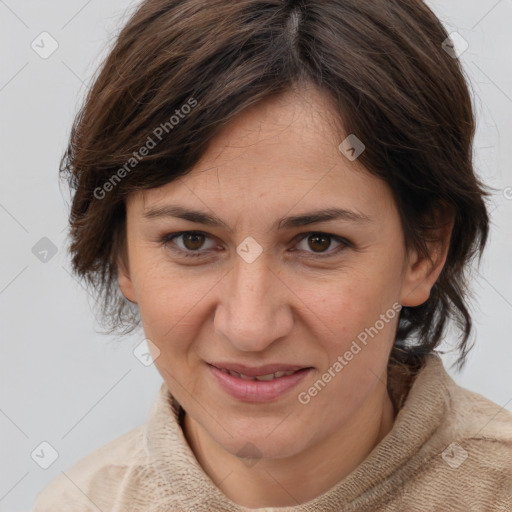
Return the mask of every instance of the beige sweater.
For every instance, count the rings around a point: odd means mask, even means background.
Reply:
[[[431,355],[416,377],[389,433],[354,471],[325,493],[304,504],[292,507],[248,509],[235,504],[217,488],[199,465],[188,445],[178,421],[179,406],[163,383],[146,424],[132,430],[88,455],[56,478],[39,495],[33,512],[152,512],[281,511],[326,512],[330,511],[481,512],[511,512],[512,505],[512,414],[484,397],[458,386],[447,373],[438,355]]]

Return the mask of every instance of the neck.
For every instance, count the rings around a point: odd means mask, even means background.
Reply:
[[[395,415],[394,408],[385,386],[377,386],[374,392],[349,421],[329,437],[301,452],[289,457],[277,459],[262,459],[255,461],[242,460],[226,450],[212,439],[204,429],[187,414],[184,418],[183,429],[188,442],[201,467],[222,492],[235,503],[249,508],[294,506],[308,501],[324,493],[354,470],[389,432],[393,425]]]

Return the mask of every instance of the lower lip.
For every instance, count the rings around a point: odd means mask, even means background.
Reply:
[[[306,368],[298,371],[290,375],[276,378],[270,381],[245,380],[227,373],[213,366],[208,364],[209,369],[215,377],[221,386],[228,394],[237,399],[248,402],[266,402],[274,400],[283,395],[299,384],[306,376],[310,372],[311,368]]]

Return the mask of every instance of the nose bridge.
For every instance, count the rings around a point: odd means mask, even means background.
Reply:
[[[216,313],[215,324],[217,330],[233,345],[240,350],[247,351],[262,351],[276,339],[284,336],[291,327],[292,316],[285,303],[286,299],[283,293],[283,286],[270,268],[267,259],[261,254],[256,260],[249,263],[242,258],[237,256],[234,266],[222,290],[219,307]]]

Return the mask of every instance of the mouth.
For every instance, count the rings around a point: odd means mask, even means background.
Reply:
[[[275,400],[287,393],[301,382],[313,369],[312,367],[297,366],[280,364],[269,365],[258,367],[249,367],[237,364],[225,363],[207,363],[208,368],[222,389],[232,397],[247,402],[266,402]]]
[[[218,368],[219,370],[244,380],[259,381],[269,381],[285,376],[291,375],[295,373],[295,371],[280,371],[263,375],[259,375],[254,377],[247,376],[247,375],[232,371],[226,369]]]

